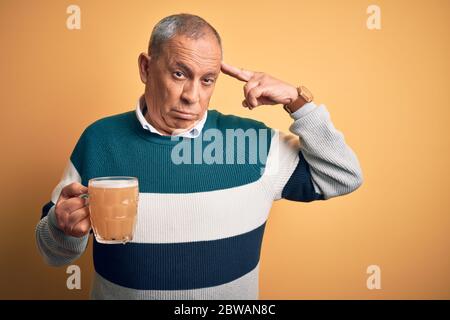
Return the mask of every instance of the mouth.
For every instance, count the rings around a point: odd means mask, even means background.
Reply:
[[[175,118],[177,118],[187,120],[193,120],[197,119],[197,115],[192,113],[182,112],[183,111],[172,110],[173,113]]]

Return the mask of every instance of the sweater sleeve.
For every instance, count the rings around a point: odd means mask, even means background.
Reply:
[[[51,201],[44,206],[42,212],[42,216],[35,229],[36,243],[39,251],[46,263],[52,266],[60,266],[69,264],[81,256],[85,250],[88,242],[89,234],[79,238],[66,235],[63,231],[58,228],[55,213],[55,205],[63,188],[67,185],[73,182],[77,182],[81,183],[81,178],[71,161],[69,160],[61,180],[52,192]]]
[[[271,170],[271,184],[274,189],[274,201],[282,198],[294,201],[308,202],[316,200],[325,200],[350,193],[358,188],[363,182],[362,172],[356,155],[346,143],[343,134],[335,128],[325,105],[316,106],[312,102],[300,109],[301,113],[297,111],[291,115],[295,120],[289,130],[295,135],[279,133],[274,145],[275,149],[270,151],[268,165]]]

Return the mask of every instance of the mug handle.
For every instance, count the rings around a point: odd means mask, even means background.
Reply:
[[[85,199],[85,204],[88,205],[89,195],[88,193],[85,193],[80,195],[77,197],[84,199]]]

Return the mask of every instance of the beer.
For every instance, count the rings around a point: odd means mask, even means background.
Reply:
[[[139,190],[138,192],[138,179],[131,177],[103,177],[89,180],[88,188],[89,208],[92,228],[97,241],[101,243],[111,244],[116,243],[125,243],[132,240],[136,223]]]

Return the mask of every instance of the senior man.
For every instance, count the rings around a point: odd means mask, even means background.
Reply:
[[[91,294],[93,299],[257,299],[260,250],[265,225],[273,200],[285,199],[306,202],[328,199],[352,192],[362,184],[362,173],[356,156],[333,125],[326,107],[314,104],[311,92],[303,86],[296,87],[264,73],[236,68],[223,62],[221,40],[216,30],[202,18],[189,14],[179,14],[165,17],[154,27],[150,40],[148,53],[141,53],[138,60],[140,76],[146,91],[138,100],[135,110],[101,119],[86,128],[73,150],[61,180],[52,193],[51,201],[45,206],[36,230],[36,240],[40,252],[48,264],[57,266],[69,264],[85,252],[91,227],[88,207],[79,196],[86,192],[88,179],[103,176],[133,176],[139,179],[139,204],[135,238],[125,245],[103,244],[93,239],[93,259],[95,271]],[[207,108],[220,71],[245,83],[243,106],[251,109],[261,105],[283,105],[279,112],[288,112],[293,120],[290,130],[293,134],[284,134],[269,128],[259,121],[225,114]]]

